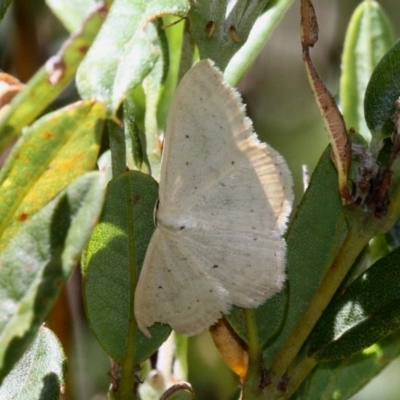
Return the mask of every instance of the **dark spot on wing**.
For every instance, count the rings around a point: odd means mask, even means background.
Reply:
[[[158,289],[162,289],[163,287],[162,286],[158,286]]]
[[[214,264],[212,268],[218,268],[218,265]]]
[[[181,226],[180,229],[181,230],[185,229],[185,226]]]

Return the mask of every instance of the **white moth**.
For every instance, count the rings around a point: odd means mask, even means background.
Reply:
[[[208,59],[197,63],[183,78],[174,96],[168,117],[161,167],[159,190],[159,205],[156,215],[157,226],[149,244],[135,294],[134,311],[140,330],[148,337],[152,337],[147,328],[157,322],[168,324],[178,333],[191,336],[205,330],[229,310],[232,304],[245,308],[255,308],[282,289],[285,278],[286,245],[282,236],[285,232],[292,201],[292,179],[284,159],[272,148],[259,142],[247,117],[238,93],[225,82],[222,75]]]

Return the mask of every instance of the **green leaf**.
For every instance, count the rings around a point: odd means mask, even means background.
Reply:
[[[198,47],[201,59],[206,58],[212,59],[221,70],[224,70],[229,61],[232,57],[245,43],[257,17],[261,14],[267,4],[267,0],[245,2],[237,1],[226,16],[228,3],[227,0],[220,1],[198,0],[193,2],[188,16],[190,23],[191,34]]]
[[[87,15],[96,5],[96,0],[46,0],[46,3],[48,6],[59,19],[70,33],[77,31],[83,23]]]
[[[127,92],[139,85],[152,69],[160,53],[160,49],[153,44],[149,32],[152,28],[150,22],[161,15],[173,14],[184,18],[189,9],[189,2],[185,0],[115,0],[112,6],[108,17],[97,38],[80,67],[77,76],[77,85],[82,98],[96,98],[105,103],[110,114],[114,115],[120,104],[125,97]]]
[[[62,285],[68,278],[80,259],[80,255],[88,239],[101,210],[104,196],[104,184],[102,176],[95,171],[81,177],[35,215],[9,243],[0,256],[0,382],[22,355],[47,315],[59,293]]]
[[[265,303],[254,310],[258,334],[258,339],[260,346],[265,345],[278,331],[281,325],[287,301],[286,297],[286,293],[281,293],[274,296]],[[229,323],[238,335],[248,344],[248,340],[247,323],[244,309],[234,306],[231,311],[230,314],[225,316]]]
[[[149,176],[136,171],[131,171],[115,178],[109,182],[106,199],[100,221],[96,227],[83,257],[84,295],[86,311],[90,325],[99,342],[107,354],[115,360],[121,362],[127,357],[126,346],[130,318],[133,318],[133,294],[131,288],[131,280],[136,281],[142,266],[148,243],[154,230],[153,217],[154,206],[158,197],[158,184]],[[156,324],[150,328],[152,338],[148,339],[136,328],[136,345],[134,358],[136,363],[143,361],[153,353],[168,336],[171,330],[167,325]]]
[[[60,398],[60,394],[64,393],[66,381],[66,367],[67,361],[61,345],[59,341],[52,331],[42,326],[28,349],[12,370],[7,376],[0,387],[0,399],[35,399],[56,400]]]
[[[149,164],[145,152],[145,144],[144,135],[142,135],[136,122],[134,108],[130,102],[124,101],[123,105],[124,125],[126,155],[126,165],[131,170],[139,170],[145,173],[149,173]]]
[[[81,60],[85,57],[87,50],[96,36],[102,24],[106,10],[104,4],[100,4],[86,19],[81,29],[77,33],[72,35],[64,44],[57,55],[48,60],[46,66],[42,67],[28,83],[25,89],[12,99],[10,108],[0,121],[0,153],[4,151],[7,145],[16,137],[21,134],[22,128],[31,124],[37,116],[41,114],[46,108],[61,92],[67,85],[73,77]]]
[[[163,28],[161,20],[157,20],[154,24],[148,25],[148,39],[151,40],[154,47],[159,49],[159,56],[156,60],[152,69],[143,81],[141,86],[137,86],[136,89],[130,92],[123,104],[123,108],[124,124],[126,136],[127,162],[131,169],[138,169],[145,173],[151,173],[155,179],[159,179],[159,174],[161,155],[159,132],[165,129],[165,119],[163,114],[160,121],[158,116],[159,112],[161,95],[164,93],[164,84],[168,75],[170,76],[168,83],[168,90],[171,91],[171,74],[168,73],[170,63],[165,29]],[[165,100],[172,100],[167,98],[163,100],[165,105]],[[183,24],[175,24],[178,25],[183,26]]]
[[[388,137],[393,133],[394,125],[392,118],[395,112],[395,101],[399,98],[400,74],[400,68],[398,68],[400,61],[400,41],[397,41],[395,45],[388,51],[375,68],[367,87],[365,96],[364,109],[366,121],[371,133],[376,146],[379,146],[384,138]]]
[[[266,42],[271,36],[274,30],[294,1],[295,0],[270,0],[267,4],[267,8],[263,14],[256,20],[250,32],[248,39],[243,45],[233,56],[230,60],[224,72],[225,79],[233,86],[237,86],[241,79],[259,55]]]
[[[374,377],[378,374],[392,361],[400,356],[400,344],[398,332],[395,332],[369,348],[346,359],[336,361],[322,362],[317,366],[312,375],[307,379],[299,390],[294,398],[312,400],[326,400],[337,399],[344,400],[348,399],[356,393],[362,388]]]
[[[380,5],[375,1],[364,1],[356,8],[350,21],[347,30],[342,60],[342,72],[340,84],[340,97],[343,115],[348,128],[353,128],[365,138],[369,142],[371,138],[371,134],[366,124],[364,116],[364,98],[367,85],[373,70],[376,66],[378,62],[395,42],[395,35],[394,30],[389,20]]]
[[[400,248],[379,260],[349,286],[344,293],[332,301],[317,324],[310,339],[309,355],[320,360],[330,360],[344,358],[368,347],[400,328]]]
[[[188,32],[184,33],[185,23],[176,23],[176,17],[172,16],[163,17],[164,26],[168,27],[165,31],[166,38],[168,46],[171,50],[168,55],[168,73],[163,83],[163,90],[159,102],[157,111],[159,124],[163,129],[166,125],[166,122],[170,104],[175,92],[177,84],[179,80],[179,71],[182,63],[183,63],[182,59],[189,57],[188,64],[192,65],[193,58],[184,53],[182,48],[183,44],[183,37],[189,38]],[[194,47],[194,43],[191,43],[192,47]]]
[[[293,330],[302,316],[336,254],[342,237],[345,232],[345,225],[343,212],[337,186],[337,173],[330,157],[330,147],[321,158],[313,174],[308,188],[287,233],[287,247],[288,302],[285,317],[278,336],[268,344],[268,348],[264,352],[264,358],[270,364]],[[271,306],[264,309],[265,314],[274,313],[274,304],[277,300],[273,298],[267,304],[271,301]],[[286,292],[281,292],[276,296],[285,296]]]
[[[165,33],[161,25],[161,21],[157,21],[157,23],[149,25],[148,34],[154,46],[160,49],[160,54],[154,64],[153,68],[144,80],[142,85],[145,96],[144,129],[146,136],[145,140],[142,140],[141,148],[147,147],[147,153],[149,160],[146,159],[148,165],[151,165],[152,176],[157,180],[159,179],[159,174],[161,155],[160,148],[159,135],[160,129],[157,116],[159,102],[163,89],[163,84],[166,78],[169,60],[167,47]],[[130,105],[134,104],[134,98]]]
[[[94,168],[96,162],[105,111],[101,104],[93,101],[82,101],[46,115],[25,131],[24,135],[13,149],[0,173],[0,231],[1,237],[0,248],[5,246],[14,235],[33,214],[70,183],[83,173]]]
[[[124,130],[123,126],[110,119],[108,122],[108,135],[111,155],[112,169],[112,176],[116,177],[117,176],[124,173],[126,170],[127,163],[126,160],[126,139]]]

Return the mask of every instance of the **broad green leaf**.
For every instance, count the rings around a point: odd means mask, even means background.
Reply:
[[[101,26],[103,22],[106,11],[104,4],[101,4],[88,15],[81,29],[70,37],[64,44],[57,55],[48,60],[45,66],[40,69],[28,83],[25,89],[14,98],[11,103],[10,108],[0,121],[0,153],[4,151],[6,147],[13,139],[21,134],[22,128],[31,124],[62,91],[67,85],[73,77],[81,61],[85,56],[87,50],[90,46]]]
[[[10,239],[33,214],[65,187],[83,173],[94,168],[98,154],[99,144],[105,112],[102,105],[93,101],[82,101],[46,115],[26,130],[23,136],[14,148],[0,173],[0,231],[2,235],[0,242],[0,247],[4,247]]]
[[[63,24],[67,30],[71,33],[76,31],[80,28],[89,12],[96,6],[96,0],[46,0],[46,3]]]
[[[375,1],[364,1],[356,8],[350,21],[347,30],[342,60],[342,72],[340,84],[340,97],[343,115],[348,128],[353,128],[365,138],[369,142],[371,138],[371,134],[366,124],[364,116],[364,98],[367,85],[373,70],[382,57],[395,42],[395,35],[394,30],[389,20],[380,5]]]
[[[86,312],[90,325],[99,342],[107,354],[115,360],[121,362],[127,357],[126,350],[126,343],[129,327],[129,321],[133,316],[133,297],[131,281],[136,282],[143,262],[149,240],[154,230],[153,215],[154,206],[158,197],[158,184],[149,176],[136,171],[132,171],[116,177],[109,183],[103,211],[99,223],[96,227],[83,257],[84,297]],[[156,324],[150,328],[152,338],[148,339],[136,328],[136,345],[134,357],[135,362],[139,363],[149,357],[167,338],[171,330],[167,325]]]
[[[80,259],[80,255],[88,239],[101,210],[104,196],[104,178],[96,171],[82,176],[32,217],[9,243],[0,256],[0,382],[22,355],[46,317],[59,293],[62,285],[68,278]]]
[[[295,0],[270,0],[267,4],[267,8],[264,12],[255,22],[250,32],[248,39],[243,45],[233,56],[230,60],[224,72],[224,75],[227,81],[233,86],[237,86],[241,79],[253,63],[268,39],[270,38],[274,30],[294,1]]]
[[[384,138],[388,137],[393,133],[394,125],[392,120],[395,110],[395,101],[399,98],[400,74],[400,68],[398,67],[400,63],[400,41],[397,41],[395,45],[385,54],[376,67],[368,84],[365,95],[364,108],[366,121],[376,145],[379,146]]]
[[[326,362],[321,362],[316,368],[311,376],[304,383],[293,399],[322,400],[328,400],[337,399],[344,400],[348,399],[356,393],[385,368],[391,361],[400,356],[400,346],[399,333],[397,331],[369,348],[350,357],[342,360]]]
[[[286,297],[286,293],[279,293],[254,310],[256,322],[258,330],[258,341],[261,346],[265,345],[269,339],[277,333],[281,325],[287,301]],[[234,306],[229,315],[226,315],[225,317],[238,335],[248,344],[247,324],[244,309]]]
[[[330,147],[321,158],[313,174],[308,188],[287,233],[287,248],[288,301],[285,318],[279,333],[275,340],[271,341],[264,352],[264,357],[268,365],[270,364],[297,324],[322,280],[327,269],[333,260],[339,247],[342,236],[345,232],[345,225],[341,202],[337,187],[337,173],[330,157]],[[277,300],[273,297],[267,304],[271,301],[271,307],[264,308],[265,316],[274,312],[274,305]],[[285,296],[285,292],[281,292],[276,296]],[[267,325],[262,329],[268,329]]]
[[[60,396],[65,390],[67,361],[60,342],[51,330],[43,326],[39,330],[34,340],[24,354],[4,380],[0,388],[0,399],[16,399],[27,400],[31,399],[58,400]]]
[[[228,6],[228,0],[217,1],[198,0],[193,2],[188,16],[190,23],[191,34],[195,42],[198,47],[201,59],[206,58],[212,59],[221,70],[224,70],[229,61],[232,57],[245,43],[257,17],[261,14],[267,4],[268,0],[244,2],[239,1],[234,3],[233,7]]]
[[[391,253],[378,261],[359,277],[346,289],[344,293],[332,301],[317,324],[310,339],[309,354],[319,360],[329,360],[345,358],[372,345],[400,328],[400,249],[396,249]]]
[[[185,0],[115,0],[111,8],[109,15],[96,40],[78,71],[77,80],[78,89],[83,98],[91,98],[95,96],[100,101],[105,103],[110,114],[114,115],[117,109],[127,93],[141,83],[151,70],[160,54],[160,49],[152,43],[152,39],[149,35],[149,30],[153,29],[150,22],[161,15],[169,14],[184,17],[189,9],[189,2]]]

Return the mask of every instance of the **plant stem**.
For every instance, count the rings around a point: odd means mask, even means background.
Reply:
[[[178,76],[177,78],[178,84],[186,73],[191,67],[193,63],[194,56],[195,50],[195,46],[190,31],[190,25],[189,20],[186,19],[185,22],[182,41],[181,56],[180,60]]]
[[[347,235],[334,261],[330,267],[301,319],[276,358],[271,368],[271,376],[274,382],[278,382],[282,376],[288,369],[294,359],[316,323],[339,287],[358,255],[371,237],[371,232],[367,229],[363,230],[359,228],[358,224],[350,224]]]
[[[258,338],[258,332],[256,323],[254,310],[250,309],[245,309],[248,338],[248,347],[249,361],[246,379],[243,387],[242,400],[250,400],[265,399],[259,386],[261,374],[260,376],[261,356],[261,349]]]
[[[288,399],[299,387],[304,380],[317,364],[317,360],[313,358],[308,357],[303,360],[292,370],[288,369],[288,375],[290,378],[286,391],[285,395]]]
[[[175,334],[175,349],[176,347],[175,355],[176,359],[174,365],[174,373],[178,378],[179,380],[186,381],[188,380],[188,338],[180,335]]]
[[[295,360],[302,346],[330,301],[341,284],[363,248],[368,244],[369,240],[377,235],[388,231],[399,216],[400,204],[400,189],[391,196],[391,203],[387,215],[382,219],[375,218],[357,207],[351,207],[347,209],[348,232],[343,243],[320,285],[309,304],[307,309],[275,359],[270,370],[270,374],[273,384],[267,387],[264,393],[270,396],[269,399],[278,399],[292,395],[316,364],[315,360],[311,358],[306,358],[296,365]],[[278,383],[284,374],[290,378],[285,393],[276,389]]]

